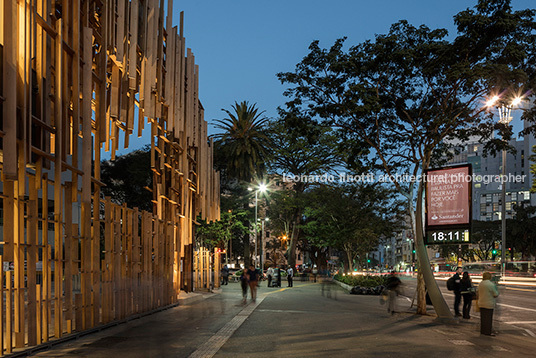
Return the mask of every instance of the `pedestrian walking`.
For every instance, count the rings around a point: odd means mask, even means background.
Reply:
[[[227,265],[224,265],[221,272],[222,278],[222,285],[226,285],[228,284],[229,272],[229,267],[228,269]]]
[[[461,292],[463,299],[463,307],[462,311],[464,319],[470,319],[470,311],[473,299],[475,294],[471,279],[468,272],[464,272],[460,282],[461,286]]]
[[[461,279],[460,274],[461,276],[463,271],[462,267],[458,267],[455,274],[449,279],[450,283],[448,281],[447,284],[447,288],[452,287],[452,291],[453,291],[455,296],[454,305],[455,316],[462,316],[460,313],[460,306],[462,298],[461,289]]]
[[[270,287],[272,286],[272,281],[274,273],[274,270],[272,266],[270,266],[267,270],[267,276],[268,282],[267,286]]]
[[[287,270],[287,275],[288,287],[293,287],[293,269],[290,265]]]
[[[396,303],[397,296],[401,293],[401,285],[402,283],[400,279],[396,276],[394,272],[391,272],[391,274],[387,280],[386,284],[386,288],[388,297],[388,313],[394,314],[397,310]]]
[[[253,265],[250,265],[248,272],[249,280],[249,287],[252,300],[254,302],[256,301],[257,289],[258,281],[259,277],[258,273]]]
[[[276,271],[277,281],[277,287],[281,287],[281,271],[280,267],[277,267]]]
[[[493,317],[493,313],[495,306],[496,302],[496,298],[499,294],[497,287],[491,280],[491,272],[483,272],[482,280],[479,285],[477,293],[478,298],[477,300],[480,311],[481,321],[481,326],[480,333],[486,335],[491,336],[495,336],[492,330]]]
[[[246,303],[247,299],[247,295],[249,282],[249,278],[248,269],[246,268],[244,268],[240,277],[241,282],[242,294],[243,299],[243,303]]]

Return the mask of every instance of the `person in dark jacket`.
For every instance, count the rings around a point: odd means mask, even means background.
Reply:
[[[462,297],[461,292],[461,279],[460,274],[461,276],[463,271],[462,267],[458,267],[455,274],[453,275],[454,281],[454,288],[453,293],[454,291],[455,297],[454,306],[455,316],[462,316],[460,313],[460,306]]]
[[[256,300],[257,290],[259,275],[257,271],[253,265],[250,265],[248,272],[250,293],[253,302],[257,301]]]
[[[227,265],[224,265],[221,272],[222,278],[222,285],[226,285],[228,284],[229,272],[229,267],[228,269]]]
[[[472,281],[468,273],[469,272],[464,272],[460,282],[461,286],[461,292],[463,299],[463,308],[462,310],[464,319],[470,319],[470,311],[472,302],[474,295],[473,290]]]

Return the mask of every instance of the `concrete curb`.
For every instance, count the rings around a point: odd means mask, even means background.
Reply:
[[[353,286],[351,286],[349,285],[336,280],[334,280],[332,281],[341,287],[349,292],[352,290]]]

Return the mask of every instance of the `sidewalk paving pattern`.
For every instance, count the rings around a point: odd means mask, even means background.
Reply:
[[[189,303],[69,342],[60,345],[50,350],[37,353],[34,357],[207,357],[426,357],[534,357],[536,349],[536,338],[522,334],[522,330],[512,328],[502,331],[495,337],[480,336],[478,317],[452,325],[444,325],[436,323],[433,316],[420,316],[409,310],[410,303],[408,299],[399,299],[399,309],[404,312],[391,315],[386,312],[386,307],[379,304],[378,296],[362,296],[350,295],[334,284],[296,283],[294,288],[267,288],[263,283],[256,303],[242,304],[239,284],[230,283],[218,294],[204,294],[202,299],[192,299]]]

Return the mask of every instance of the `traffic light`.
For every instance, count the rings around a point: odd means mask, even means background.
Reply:
[[[414,255],[416,252],[415,248],[412,252],[413,252]]]
[[[370,263],[372,261],[369,259],[367,259],[367,262]]]
[[[492,254],[495,255],[497,254],[497,250],[493,249],[495,250],[492,250]]]

